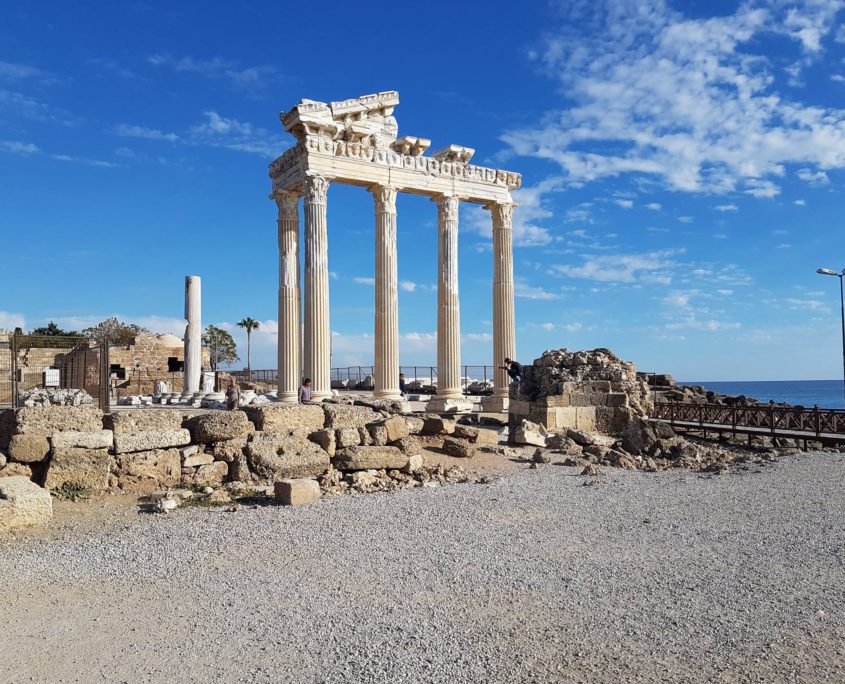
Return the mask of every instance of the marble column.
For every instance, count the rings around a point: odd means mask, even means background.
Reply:
[[[506,371],[500,368],[505,357],[515,359],[515,321],[512,242],[512,219],[515,203],[496,203],[487,207],[492,213],[494,270],[493,287],[493,353],[495,366],[493,395],[482,399],[482,410],[492,412],[507,411],[509,402],[509,390],[510,380]]]
[[[398,281],[397,237],[396,189],[386,185],[376,185],[371,188],[375,204],[376,225],[375,248],[376,252],[375,275],[375,319],[374,396],[379,397],[400,398],[399,383]]]
[[[313,396],[315,402],[331,396],[330,377],[331,349],[331,336],[329,310],[329,279],[326,212],[326,202],[329,179],[315,175],[306,177],[304,201],[305,270],[304,275],[304,374],[312,380]]]
[[[435,412],[458,412],[471,411],[473,405],[462,394],[460,366],[460,312],[458,278],[458,244],[459,198],[449,195],[435,197],[438,209],[438,298],[437,359],[438,367],[437,394],[427,403],[427,410]]]
[[[279,288],[278,296],[278,399],[283,402],[295,404],[298,400],[298,388],[301,381],[300,373],[301,369],[300,343],[301,335],[299,256],[299,194],[291,191],[278,191],[274,196],[278,209]]]
[[[182,397],[190,397],[199,392],[200,386],[202,355],[201,291],[201,280],[199,276],[185,276],[185,311],[184,315],[187,323],[184,339],[184,353],[183,384]]]

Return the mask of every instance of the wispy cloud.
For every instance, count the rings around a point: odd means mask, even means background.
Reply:
[[[371,286],[375,285],[375,277],[362,277],[352,277],[353,282],[360,284]]]
[[[660,211],[662,209],[662,205],[659,203],[653,202],[645,205],[646,208],[650,210],[656,211]]]
[[[41,152],[40,148],[36,145],[31,143],[24,143],[16,141],[8,141],[0,140],[0,150],[5,152],[22,156],[30,156]]]
[[[278,79],[278,73],[275,67],[268,65],[262,65],[247,67],[242,67],[236,62],[219,57],[214,57],[206,59],[195,58],[191,56],[175,57],[165,53],[158,53],[148,57],[147,62],[153,66],[169,68],[178,73],[194,74],[208,79],[224,81],[234,88],[250,93],[254,93],[265,89]]]
[[[520,298],[534,300],[542,300],[546,301],[560,299],[562,295],[561,294],[549,291],[541,287],[535,287],[529,285],[518,277],[515,281],[515,297]]]
[[[721,212],[734,212],[738,211],[738,206],[729,202],[728,204],[724,204],[718,205],[714,207],[715,210]]]
[[[675,257],[679,254],[679,250],[668,249],[642,253],[611,255],[607,254],[586,256],[580,265],[554,265],[551,272],[562,276],[606,282],[641,282],[670,283],[672,278],[671,271],[676,265]]]
[[[163,132],[159,130],[136,125],[131,125],[123,123],[115,125],[114,129],[114,134],[124,137],[132,137],[150,140],[154,140],[172,142],[177,142],[180,138],[176,133],[168,132]]]
[[[46,84],[52,82],[56,79],[50,73],[30,65],[29,64],[0,61],[0,80],[15,81],[36,80]]]

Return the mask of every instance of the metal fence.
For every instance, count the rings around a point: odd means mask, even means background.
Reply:
[[[22,394],[34,389],[60,390],[65,389],[81,389],[86,391],[102,409],[109,410],[109,353],[108,344],[78,336],[51,336],[29,335],[16,331],[0,342],[0,406],[17,407],[22,404]]]
[[[349,366],[332,368],[330,378],[333,389],[346,389],[369,390],[373,389],[374,366]],[[487,365],[461,365],[462,385],[464,393],[474,395],[492,394],[495,367]],[[412,393],[433,394],[437,388],[437,366],[400,366],[400,373],[404,374],[407,390]],[[274,384],[278,382],[278,371],[274,369],[257,369],[250,371],[226,371],[240,382],[256,382]]]

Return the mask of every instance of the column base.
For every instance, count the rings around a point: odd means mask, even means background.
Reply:
[[[280,391],[277,395],[278,402],[287,403],[298,403],[298,392],[282,392]]]
[[[444,397],[434,396],[426,405],[426,411],[434,413],[468,413],[472,411],[473,407],[472,402],[462,397],[458,398],[452,397]]]
[[[314,391],[312,394],[312,402],[320,402],[326,399],[330,399],[334,396],[331,391],[321,392]]]
[[[374,398],[392,399],[397,400],[401,400],[402,396],[398,389],[392,390],[386,390],[375,390],[373,394]]]
[[[493,413],[507,412],[509,408],[509,396],[494,396],[483,396],[481,399],[482,412]]]

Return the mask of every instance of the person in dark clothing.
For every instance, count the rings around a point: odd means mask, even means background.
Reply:
[[[403,373],[399,373],[399,388],[401,396],[404,397],[406,396],[406,386],[405,377]]]
[[[499,368],[506,370],[513,384],[520,384],[522,377],[522,367],[519,363],[508,358],[504,358],[504,365]]]

